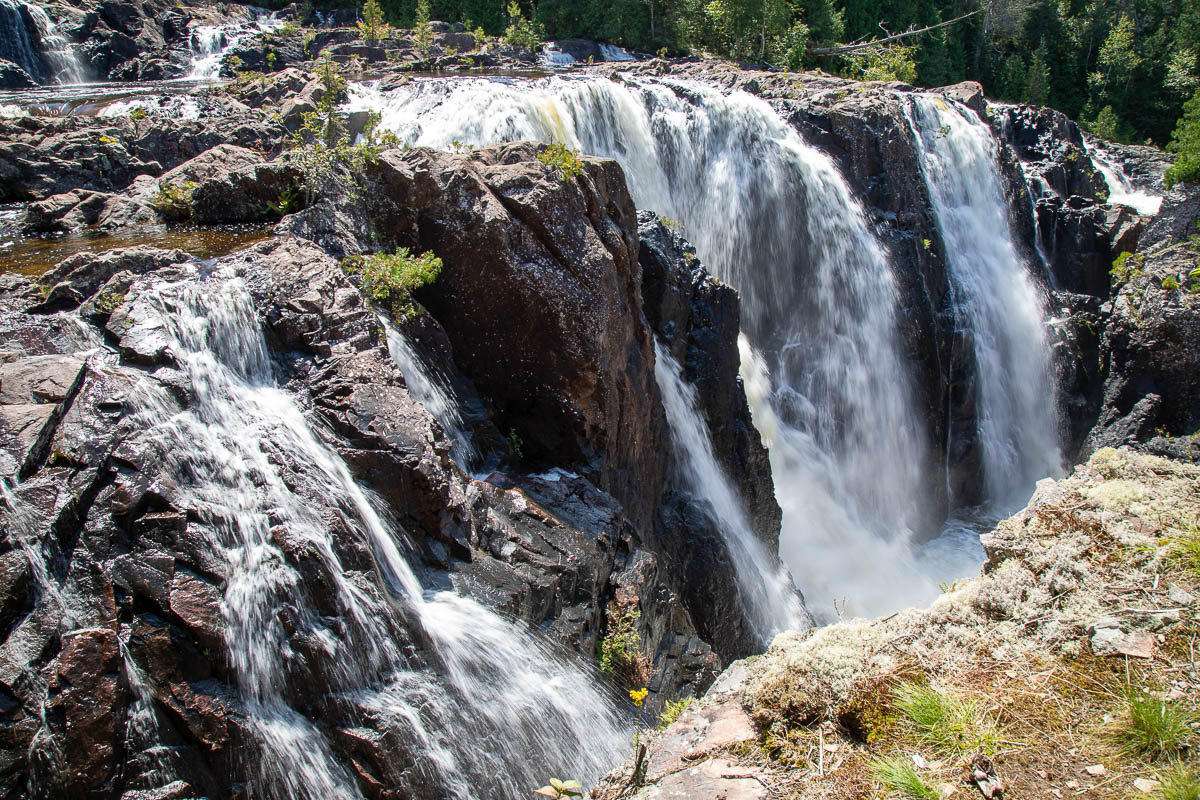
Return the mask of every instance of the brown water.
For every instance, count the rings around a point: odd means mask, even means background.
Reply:
[[[218,258],[271,237],[271,226],[255,225],[208,227],[152,225],[123,230],[109,234],[92,231],[83,231],[54,236],[14,236],[2,229],[4,209],[0,209],[0,274],[14,272],[30,277],[40,276],[66,258],[80,252],[97,253],[140,245],[149,245],[165,249],[179,248],[199,259]]]

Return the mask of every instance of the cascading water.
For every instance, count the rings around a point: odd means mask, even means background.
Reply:
[[[750,622],[761,643],[767,644],[776,633],[807,627],[808,619],[786,571],[768,555],[749,524],[744,507],[733,485],[715,457],[709,431],[697,407],[694,388],[684,383],[678,366],[667,350],[656,341],[655,377],[662,395],[680,473],[694,498],[707,504],[725,536],[734,563],[739,589],[750,615]]]
[[[404,376],[410,392],[442,426],[451,440],[451,457],[465,471],[469,472],[481,463],[482,458],[467,430],[459,410],[460,404],[444,381],[438,380],[402,332],[381,315],[379,319],[385,330],[390,355]]]
[[[79,83],[83,78],[83,71],[70,42],[57,30],[57,26],[41,6],[21,0],[0,0],[0,57],[15,63],[40,83]],[[31,37],[29,22],[35,31]]]
[[[246,719],[259,747],[251,796],[275,798],[358,798],[358,786],[335,756],[323,730],[288,703],[289,679],[295,659],[278,612],[295,608],[295,621],[319,645],[304,666],[343,701],[369,712],[386,733],[408,743],[416,755],[415,779],[441,797],[506,799],[524,794],[551,774],[594,780],[615,762],[627,740],[625,723],[587,675],[530,634],[471,600],[448,592],[425,592],[402,555],[402,542],[288,393],[276,387],[266,349],[249,296],[227,265],[208,277],[159,282],[132,298],[137,325],[156,330],[192,383],[194,395],[183,409],[168,389],[146,380],[130,398],[141,429],[138,446],[204,530],[213,553],[226,565],[223,623]],[[328,596],[319,602],[279,549],[279,531],[305,548],[333,581]],[[358,535],[374,558],[379,577],[372,583],[348,574],[339,559],[334,536]],[[328,604],[336,605],[337,628],[327,626]],[[413,641],[423,643],[424,657],[414,656]]]
[[[922,476],[927,466],[926,436],[899,345],[896,316],[897,288],[886,256],[843,178],[828,157],[806,144],[766,102],[741,92],[727,95],[704,85],[625,77],[622,81],[556,78],[535,81],[421,80],[383,95],[366,84],[353,87],[350,108],[380,110],[383,123],[409,144],[446,148],[456,141],[480,145],[519,139],[559,141],[590,154],[612,157],[622,163],[636,203],[681,221],[704,261],[741,293],[743,326],[750,346],[742,367],[752,364],[763,389],[755,395],[755,417],[771,451],[777,497],[785,513],[779,550],[817,615],[832,617],[834,600],[845,599],[855,613],[878,613],[933,597],[944,565],[920,563],[913,553],[913,538],[937,523],[926,516],[931,491]]]
[[[250,37],[275,30],[281,27],[285,22],[266,10],[259,8],[251,8],[256,17],[251,22],[208,26],[197,26],[192,29],[190,42],[193,58],[189,80],[218,78],[222,59],[226,52]]]
[[[930,95],[913,95],[910,122],[918,143],[922,168],[946,250],[958,324],[969,331],[974,349],[976,377],[977,433],[982,452],[985,498],[994,509],[1004,511],[1025,502],[1038,479],[1063,472],[1058,413],[1042,300],[1014,240],[1000,177],[995,140],[987,125],[962,104]]]
[[[1158,213],[1163,197],[1135,188],[1120,166],[1089,142],[1085,142],[1088,154],[1105,179],[1109,192],[1108,203],[1131,207],[1141,215],[1152,216]]]

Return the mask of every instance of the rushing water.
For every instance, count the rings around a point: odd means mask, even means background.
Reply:
[[[36,81],[43,83],[79,83],[83,78],[83,70],[72,45],[62,34],[41,5],[20,0],[0,0],[0,57],[15,63],[26,71]],[[34,29],[31,36],[26,16]]]
[[[510,798],[525,794],[551,774],[594,780],[615,762],[627,739],[624,723],[587,674],[527,632],[463,596],[424,590],[402,554],[407,546],[290,395],[277,387],[250,297],[228,270],[209,277],[159,283],[134,297],[136,320],[162,335],[193,386],[194,397],[183,410],[168,389],[145,380],[130,402],[138,411],[142,449],[161,474],[150,477],[172,487],[211,538],[211,547],[225,562],[224,626],[248,726],[255,732],[259,750],[251,795],[259,798],[359,798],[358,786],[335,756],[323,731],[287,702],[290,665],[295,658],[277,610],[297,609],[298,622],[320,646],[306,664],[333,692],[372,714],[382,728],[416,750],[416,784],[438,787],[434,793],[447,797]],[[330,578],[340,627],[328,627],[297,570],[290,566],[276,544],[279,530],[303,545]],[[333,513],[373,554],[379,575],[368,586],[342,568],[327,515]],[[429,665],[412,657],[407,641],[427,641]],[[286,475],[281,462],[302,474]]]
[[[679,367],[666,349],[656,342],[655,376],[662,395],[679,471],[692,496],[708,507],[724,534],[735,568],[739,591],[749,612],[749,621],[760,642],[767,645],[776,633],[807,627],[808,619],[788,573],[765,550],[750,526],[741,498],[715,457],[710,434],[697,405],[694,388],[682,380]]]
[[[409,390],[417,401],[441,424],[451,441],[451,457],[464,471],[471,472],[482,463],[483,459],[470,434],[460,412],[461,404],[449,387],[449,382],[437,374],[422,358],[405,335],[381,314],[380,322],[384,327],[390,354],[404,376]]]
[[[1042,300],[1016,244],[999,175],[997,145],[988,126],[963,105],[932,95],[913,95],[911,121],[918,142],[922,167],[946,250],[958,324],[969,331],[974,348],[976,377],[977,433],[982,450],[986,498],[993,507],[1007,509],[1027,501],[1037,479],[1063,473],[1059,419]]]
[[[756,420],[770,450],[778,500],[785,511],[780,549],[788,568],[820,617],[832,616],[835,601],[844,601],[854,613],[878,613],[931,598],[947,565],[922,562],[914,541],[931,528],[926,438],[897,329],[897,289],[888,258],[842,176],[828,157],[805,143],[764,101],[743,93],[726,94],[700,84],[629,78],[620,81],[557,78],[536,81],[424,80],[383,95],[366,85],[353,86],[350,108],[372,108],[409,144],[447,148],[455,141],[480,145],[515,139],[560,141],[585,152],[619,159],[638,205],[681,221],[705,263],[741,293],[746,349],[742,364],[763,387],[751,397]],[[962,538],[962,526],[951,527],[951,536]]]
[[[1140,214],[1151,216],[1157,214],[1161,206],[1162,196],[1135,188],[1120,166],[1099,149],[1087,142],[1087,151],[1093,162],[1105,179],[1109,192],[1108,203],[1131,207]]]
[[[193,56],[192,68],[188,77],[192,79],[209,79],[218,77],[222,59],[227,51],[237,46],[247,39],[260,34],[276,30],[284,25],[285,21],[264,9],[251,8],[255,15],[253,21],[192,27],[190,43]]]

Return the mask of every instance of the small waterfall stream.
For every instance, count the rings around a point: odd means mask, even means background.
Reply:
[[[19,0],[0,0],[0,57],[17,64],[39,83],[77,84],[83,80],[84,71],[70,42],[57,30],[57,26],[40,5]],[[29,28],[30,21],[34,29],[32,37]]]
[[[250,8],[256,17],[250,22],[219,25],[203,25],[192,27],[190,43],[193,56],[191,72],[187,75],[189,79],[213,79],[218,78],[222,59],[225,53],[247,39],[258,34],[276,30],[286,23],[264,8]]]
[[[1005,196],[1000,182],[995,140],[988,126],[965,106],[933,95],[913,95],[910,120],[918,142],[924,175],[947,253],[958,324],[970,331],[974,349],[977,384],[975,394],[979,406],[977,432],[982,450],[987,503],[999,511],[1024,504],[1038,479],[1063,473],[1058,413],[1042,300],[1014,240]]]
[[[1132,207],[1138,214],[1151,216],[1158,213],[1163,199],[1162,196],[1135,188],[1120,165],[1115,162],[1090,142],[1085,141],[1088,154],[1092,161],[1103,176],[1109,190],[1108,203]]]
[[[656,341],[655,376],[662,394],[679,470],[696,501],[707,504],[724,534],[734,563],[740,591],[751,614],[750,624],[764,647],[777,633],[808,627],[808,617],[786,571],[768,555],[749,524],[743,504],[736,490],[714,455],[710,433],[698,409],[694,389],[682,380],[679,367],[666,349]]]
[[[146,380],[131,403],[139,409],[144,449],[160,467],[158,479],[171,486],[211,536],[211,549],[226,564],[225,631],[245,713],[259,746],[252,797],[333,799],[359,797],[358,786],[332,752],[324,731],[289,703],[289,675],[302,674],[278,612],[287,607],[319,648],[304,658],[305,667],[346,701],[379,719],[379,726],[417,751],[415,784],[436,787],[437,796],[506,799],[524,794],[553,774],[594,780],[614,763],[628,740],[624,721],[588,675],[528,633],[471,600],[449,592],[425,592],[402,554],[406,545],[289,394],[275,386],[270,361],[248,294],[231,274],[219,274],[208,279],[158,283],[133,299],[139,323],[159,333],[191,381],[195,397],[183,410],[167,389]],[[307,585],[280,552],[279,535],[301,542],[333,580],[330,599],[342,624],[332,629]],[[347,573],[336,550],[329,513],[370,549],[379,577],[369,585]]]

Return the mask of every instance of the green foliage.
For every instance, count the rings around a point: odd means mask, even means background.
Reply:
[[[579,157],[578,152],[570,150],[558,142],[547,146],[538,153],[537,159],[549,168],[557,170],[560,178],[564,182],[569,182],[583,171],[583,163]]]
[[[931,686],[914,683],[904,683],[895,692],[897,710],[912,724],[919,741],[940,751],[958,755],[978,751],[991,756],[998,746],[998,735],[994,724],[986,717],[983,704],[977,700],[941,692]]]
[[[408,249],[401,247],[392,254],[381,253],[364,256],[353,256],[342,260],[341,265],[344,271],[356,277],[363,293],[372,301],[387,305],[394,319],[416,316],[420,311],[410,295],[413,291],[436,280],[443,266],[442,260],[431,252],[414,255]]]
[[[1121,284],[1139,277],[1144,273],[1142,269],[1146,257],[1142,254],[1133,254],[1126,251],[1119,254],[1112,264],[1109,273],[1115,284]]]
[[[940,796],[938,792],[928,785],[916,770],[910,759],[903,755],[890,756],[892,757],[873,759],[869,765],[869,771],[873,780],[882,785],[889,796],[902,798],[906,800],[939,800]]]
[[[1125,141],[1128,137],[1122,135],[1122,126],[1119,118],[1111,105],[1106,105],[1099,111],[1094,119],[1082,121],[1085,127],[1092,133],[1099,138],[1111,141]]]
[[[365,0],[362,12],[363,19],[356,24],[362,39],[369,44],[376,44],[390,35],[390,28],[387,22],[382,8],[377,0]]]
[[[915,63],[913,59],[913,48],[895,47],[874,47],[855,52],[847,59],[849,66],[847,74],[865,81],[898,81],[908,83],[914,82],[917,76]]]
[[[1165,184],[1169,189],[1178,183],[1193,183],[1200,182],[1200,91],[1198,91],[1183,105],[1184,112],[1177,124],[1173,135],[1167,149],[1175,154],[1174,164],[1165,171],[1163,178]]]
[[[515,47],[533,51],[539,50],[546,36],[544,26],[539,22],[532,21],[524,17],[517,0],[511,0],[507,7],[509,19],[509,24],[504,33],[504,39],[507,44]]]
[[[287,22],[281,26],[275,31],[275,35],[279,37],[289,37],[295,34],[299,31],[299,26],[293,22]]]
[[[582,786],[578,781],[572,780],[562,780],[551,778],[549,785],[534,790],[533,794],[536,795],[554,798],[575,797],[582,797]]]
[[[524,457],[523,450],[523,442],[515,428],[510,428],[508,439],[509,446],[512,451],[514,456],[519,460]]]
[[[1195,766],[1180,761],[1156,776],[1159,784],[1158,793],[1161,800],[1197,800],[1200,796],[1200,776],[1197,772]]]
[[[1174,275],[1167,275],[1162,280],[1161,285],[1163,289],[1171,291],[1180,289],[1180,284],[1177,277]]]
[[[190,218],[192,213],[193,194],[197,184],[193,181],[185,181],[179,184],[168,182],[159,184],[156,193],[151,199],[151,205],[164,220],[177,221]]]
[[[265,54],[265,59],[270,70],[274,71],[277,60],[277,56],[274,51],[268,50]]]
[[[147,111],[145,107],[141,106],[135,106],[129,110],[129,117],[136,121],[144,120],[147,116]]]
[[[651,661],[641,649],[641,638],[637,630],[640,613],[634,600],[615,600],[608,605],[607,630],[597,644],[597,658],[600,672],[625,688],[636,689],[649,685],[651,674]]]
[[[347,81],[342,75],[339,65],[326,54],[316,66],[315,72],[322,85],[322,95],[318,103],[318,111],[323,112],[329,112],[338,104],[344,101],[347,96]]]
[[[1117,720],[1114,735],[1119,744],[1128,755],[1152,760],[1175,757],[1188,747],[1192,734],[1191,726],[1192,716],[1186,707],[1180,701],[1164,700],[1130,687],[1126,692],[1126,709],[1121,718]]]
[[[434,35],[430,22],[430,13],[429,0],[417,0],[413,32],[414,44],[428,57],[431,53]]]
[[[694,703],[695,697],[687,697],[674,700],[667,700],[663,708],[658,717],[658,728],[664,729],[674,723],[682,713]]]
[[[288,187],[283,188],[280,193],[276,201],[266,203],[268,209],[280,217],[282,217],[300,210],[303,208],[303,201],[299,192],[293,187]]]

